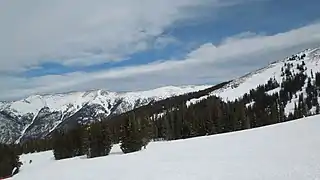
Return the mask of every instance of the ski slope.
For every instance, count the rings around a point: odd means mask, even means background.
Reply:
[[[21,169],[20,173],[9,179],[16,180],[97,180],[101,179],[116,180],[213,180],[320,180],[320,115],[280,124],[238,132],[167,142],[159,142],[151,143],[146,150],[126,155],[122,154],[118,146],[114,146],[109,156],[92,159],[87,159],[84,157],[55,161],[51,151],[26,155],[22,155],[21,159],[24,164]],[[28,163],[32,160],[31,164]]]

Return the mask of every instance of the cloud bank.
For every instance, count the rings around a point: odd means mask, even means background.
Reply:
[[[119,61],[125,59],[130,54],[148,49],[151,41],[157,39],[165,30],[173,24],[183,20],[195,18],[201,11],[196,10],[206,6],[210,6],[214,9],[226,4],[220,0],[202,0],[198,1],[190,0],[141,0],[137,1],[127,0],[96,0],[92,1],[84,0],[64,0],[46,1],[32,0],[28,1],[10,0],[2,0],[0,3],[0,24],[1,28],[0,33],[0,71],[12,71],[23,70],[47,61],[60,63],[69,66],[85,66],[108,61]],[[169,38],[158,39],[157,43],[172,42]],[[225,2],[238,2],[235,0],[228,0]]]

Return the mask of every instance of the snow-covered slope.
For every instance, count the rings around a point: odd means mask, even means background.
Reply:
[[[15,140],[19,141],[33,137],[44,136],[49,133],[63,122],[70,121],[81,121],[83,124],[95,120],[99,120],[99,117],[105,117],[111,114],[119,114],[148,103],[170,97],[204,89],[211,86],[185,86],[179,87],[169,86],[146,91],[119,93],[101,90],[97,90],[85,92],[73,92],[64,94],[44,95],[34,95],[21,100],[10,102],[0,102],[0,142],[9,143]]]
[[[284,67],[284,63],[292,63],[294,68],[303,61],[305,62],[307,68],[306,72],[308,76],[311,76],[311,71],[316,72],[320,72],[320,47],[315,49],[308,49],[295,55],[298,57],[294,60],[290,60],[290,57],[283,60],[272,63],[266,67],[253,72],[233,81],[229,84],[225,86],[225,87],[214,92],[211,94],[216,94],[224,99],[233,100],[242,96],[247,93],[252,89],[254,89],[259,85],[265,84],[271,78],[275,78],[278,82],[282,82],[281,72],[281,68]],[[305,58],[298,58],[303,56],[305,54]]]
[[[57,180],[55,179],[64,180],[74,179],[81,180],[98,180],[102,179],[115,180],[125,180],[129,179],[146,180],[175,180],[179,179],[190,180],[255,180],[259,179],[268,180],[316,180],[320,179],[320,132],[318,127],[320,127],[320,115],[284,123],[260,128],[237,132],[176,141],[151,143],[146,150],[130,154],[123,155],[118,146],[114,146],[111,155],[93,159],[87,159],[84,157],[79,157],[58,161],[54,160],[52,151],[33,154],[22,155],[21,159],[24,164],[21,170],[12,180]]]
[[[265,67],[234,80],[229,83],[222,88],[214,91],[209,95],[213,95],[218,96],[227,101],[227,100],[232,101],[243,96],[245,93],[249,93],[250,90],[256,88],[260,85],[266,84],[270,78],[274,78],[280,85],[283,80],[283,76],[281,76],[282,72],[281,69],[285,68],[285,64],[289,63],[293,65],[291,72],[296,74],[299,70],[296,67],[302,63],[302,61],[305,62],[305,67],[307,68],[304,73],[309,77],[311,77],[311,70],[313,73],[320,72],[320,47],[315,49],[308,49],[304,51],[292,56],[279,61],[274,62]],[[295,99],[287,104],[286,111],[287,114],[293,110],[294,104],[298,99]],[[186,103],[188,105],[193,104],[199,102],[199,101],[207,98],[209,96],[204,96],[196,99],[192,99]],[[271,91],[273,92],[268,92],[269,94],[279,92],[280,88],[275,89]],[[297,93],[297,94],[305,92],[305,86],[302,91]]]

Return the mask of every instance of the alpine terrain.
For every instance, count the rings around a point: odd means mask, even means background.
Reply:
[[[42,1],[37,0],[25,1],[0,0],[0,180],[224,180],[320,180],[320,0],[297,1],[255,0],[110,0],[76,1],[68,0]]]
[[[187,102],[187,105],[196,103],[211,96],[216,96],[220,97],[225,101],[232,101],[243,98],[245,94],[250,94],[250,91],[254,90],[260,86],[269,86],[268,88],[264,88],[262,91],[269,95],[282,93],[281,96],[290,96],[283,99],[285,105],[284,109],[286,114],[293,113],[295,105],[298,105],[300,95],[305,102],[309,91],[310,95],[310,86],[316,85],[320,79],[316,75],[316,73],[320,72],[320,48],[316,48],[314,49],[307,49],[301,52],[281,60],[272,63],[265,67],[234,80],[227,84],[221,88],[214,91],[208,95],[193,99]],[[314,114],[316,109],[315,104],[309,111]],[[248,106],[252,105],[256,102],[252,101],[246,105]],[[292,85],[290,85],[290,82],[297,82]],[[320,102],[320,98],[316,98],[318,102]],[[318,93],[315,89],[316,94],[318,95]]]
[[[79,122],[84,124],[101,119],[114,114],[119,114],[146,104],[173,96],[183,94],[208,88],[209,86],[203,85],[205,86],[185,86],[179,87],[169,86],[147,91],[121,93],[111,92],[103,90],[97,90],[85,92],[74,92],[62,94],[44,95],[36,95],[28,97],[24,99],[10,102],[0,102],[0,143],[8,143],[24,141],[24,140],[44,137],[57,128],[63,125],[66,126],[71,126]]]
[[[23,100],[1,104],[2,130],[5,136],[1,137],[4,142],[18,142],[14,145],[1,145],[0,152],[5,154],[3,163],[7,162],[3,169],[2,177],[12,176],[17,179],[28,177],[44,179],[55,177],[52,173],[61,172],[58,177],[66,179],[99,179],[106,176],[101,168],[108,166],[118,159],[119,149],[127,155],[119,157],[128,167],[120,166],[128,170],[132,166],[139,168],[151,167],[161,174],[176,179],[212,179],[216,177],[220,179],[277,179],[314,179],[318,177],[319,158],[316,154],[318,141],[316,129],[320,112],[320,48],[307,50],[270,64],[266,67],[229,82],[225,82],[212,86],[196,86],[179,88],[167,87],[149,91],[129,93],[115,93],[103,91],[77,92],[68,94],[32,96]],[[110,179],[128,179],[126,175],[138,177],[133,168],[131,174],[108,174]],[[145,176],[140,174],[139,179],[167,178],[150,173]],[[28,160],[19,161],[18,154],[39,152],[48,151],[39,154],[23,155],[22,159],[32,157]],[[48,166],[40,176],[33,171],[38,171],[37,165]],[[92,169],[87,176],[74,173],[85,171],[90,165]],[[188,169],[195,162],[202,168]],[[56,163],[51,163],[52,153],[56,160],[63,160]],[[163,141],[150,144],[150,148],[146,148],[150,141]],[[184,152],[178,156],[173,158],[170,154],[178,154]],[[149,161],[140,161],[136,158],[144,158]],[[34,158],[40,161],[32,165]],[[110,167],[111,172],[118,172]],[[226,135],[209,136],[226,133]],[[118,148],[115,153],[112,147]],[[80,165],[74,168],[73,163]],[[273,127],[260,128],[269,125]],[[175,167],[185,167],[180,170]],[[148,150],[139,152],[143,148]],[[109,157],[95,158],[110,155]],[[18,171],[22,164],[21,172]],[[180,139],[196,138],[188,140]],[[165,142],[173,140],[181,141]],[[195,138],[200,136],[208,137]]]
[[[78,123],[85,124],[94,121],[104,119],[109,116],[120,114],[148,104],[174,96],[181,95],[188,93],[200,91],[194,98],[187,94],[185,95],[186,105],[196,104],[201,101],[213,96],[217,96],[221,98],[225,101],[233,101],[239,99],[243,99],[243,95],[252,95],[252,90],[267,85],[262,91],[269,95],[281,93],[283,103],[282,104],[286,117],[294,112],[295,106],[299,105],[299,98],[306,99],[309,91],[308,84],[316,84],[320,79],[320,75],[317,80],[316,72],[320,72],[320,48],[315,49],[308,49],[279,61],[274,62],[265,67],[229,82],[223,86],[218,88],[211,88],[207,85],[199,86],[169,87],[165,87],[147,91],[123,93],[119,93],[100,90],[84,92],[73,92],[64,94],[46,95],[36,95],[17,101],[0,103],[0,142],[7,143],[24,141],[24,140],[47,136],[53,130],[62,126],[72,126]],[[312,105],[308,108],[309,114],[316,114],[316,104],[313,100]],[[252,106],[256,101],[252,98],[247,98],[247,107]],[[294,88],[290,86],[290,82],[297,82]]]

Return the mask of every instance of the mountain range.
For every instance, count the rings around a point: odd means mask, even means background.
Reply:
[[[182,87],[168,86],[146,91],[120,93],[103,90],[95,90],[83,92],[74,92],[61,94],[43,95],[34,95],[20,100],[0,103],[0,142],[5,143],[10,143],[23,141],[32,138],[44,137],[50,133],[50,132],[66,123],[69,124],[80,123],[85,124],[96,120],[100,120],[105,117],[125,112],[146,104],[170,97],[200,90],[211,87],[207,85],[201,86],[180,86]]]
[[[0,103],[0,142],[8,143],[24,141],[33,138],[44,137],[54,130],[65,125],[71,125],[77,123],[87,124],[93,121],[100,120],[113,115],[118,115],[146,105],[151,105],[155,102],[163,101],[168,98],[175,96],[182,96],[187,93],[190,95],[185,96],[181,99],[188,105],[197,103],[211,96],[217,96],[226,101],[233,101],[261,85],[266,84],[270,79],[275,81],[280,84],[286,80],[286,76],[283,75],[285,70],[293,74],[300,72],[300,65],[304,64],[303,68],[303,73],[308,77],[314,79],[313,74],[320,71],[320,48],[315,49],[307,49],[301,52],[277,61],[272,62],[267,66],[247,74],[241,77],[214,87],[209,85],[197,86],[184,86],[180,87],[170,86],[147,91],[120,93],[102,90],[98,90],[83,92],[75,92],[62,94],[44,95],[34,95],[21,100]],[[307,82],[307,78],[305,83],[295,96],[286,102],[285,111],[286,115],[294,111],[295,104],[298,102],[298,94],[306,94]],[[280,93],[281,87],[276,87],[265,93],[271,94],[276,93]],[[190,96],[192,92],[199,92],[194,94]],[[315,111],[314,107],[311,111]]]

